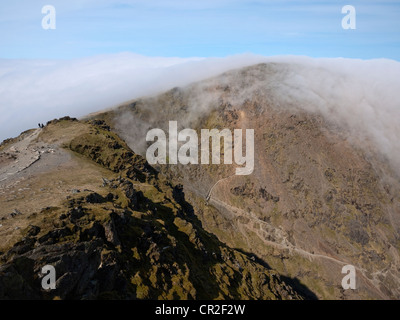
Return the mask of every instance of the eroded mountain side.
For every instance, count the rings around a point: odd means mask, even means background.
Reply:
[[[49,122],[44,128],[28,131],[17,138],[4,141],[0,147],[2,178],[0,182],[0,299],[296,299],[315,298],[314,293],[296,279],[280,275],[254,254],[230,248],[204,229],[198,218],[198,210],[188,202],[181,185],[176,185],[148,164],[145,159],[135,153],[102,121],[79,121],[67,117]],[[47,264],[56,269],[56,285],[54,290],[43,290],[41,269]]]
[[[340,121],[335,108],[351,107],[334,95],[329,101],[329,93],[315,92],[301,95],[301,90],[312,90],[305,87],[289,88],[288,77],[295,75],[300,66],[290,67],[285,64],[263,64],[226,73],[218,77],[182,88],[176,88],[160,95],[131,101],[113,110],[91,117],[105,120],[127,143],[136,152],[144,155],[149,144],[144,140],[149,129],[160,128],[168,133],[168,121],[178,121],[179,130],[192,127],[200,134],[200,129],[255,129],[255,166],[252,175],[235,176],[235,165],[158,165],[157,169],[170,179],[184,186],[185,193],[206,230],[216,235],[219,240],[230,246],[256,255],[285,276],[299,279],[320,298],[351,299],[369,298],[378,299],[400,299],[400,237],[400,194],[396,152],[384,153],[376,135],[364,132],[359,121]],[[344,291],[340,282],[344,276],[341,272],[343,266],[349,264],[355,266],[357,289]],[[384,150],[397,150],[397,145],[392,145]],[[328,79],[332,85],[341,79]],[[310,70],[317,72],[324,74],[324,70]]]

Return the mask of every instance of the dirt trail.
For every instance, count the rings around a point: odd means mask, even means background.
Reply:
[[[6,154],[15,158],[13,162],[0,167],[0,181],[3,181],[7,179],[11,176],[24,170],[40,159],[40,151],[36,148],[31,145],[33,141],[37,138],[41,130],[42,129],[36,129],[33,133],[21,140],[13,144],[1,152],[2,154]]]
[[[288,242],[286,237],[282,236],[281,242],[277,242],[265,239],[265,238],[261,233],[260,229],[256,229],[249,224],[242,224],[241,231],[244,228],[246,228],[254,233],[266,244],[281,250],[287,250],[291,253],[295,252],[300,255],[307,258],[311,261],[316,258],[325,259],[341,265],[353,265],[352,263],[340,260],[336,258],[322,254],[318,253],[312,253],[296,246]],[[281,234],[282,230],[278,229],[264,221],[257,218],[251,212],[247,212],[239,208],[230,205],[222,201],[215,198],[210,197],[210,202],[211,202],[224,208],[235,214],[237,216],[243,216],[252,219],[259,223],[268,225],[268,227],[273,229],[278,230],[277,234]],[[386,296],[379,288],[379,284],[380,282],[378,278],[379,275],[384,274],[388,272],[388,270],[379,270],[371,273],[373,280],[366,276],[368,272],[367,270],[357,266],[353,266],[371,286],[372,285],[382,296],[382,298],[386,298]],[[245,232],[242,233],[245,235]]]
[[[223,181],[235,176],[236,176],[235,174],[230,176],[229,176],[225,178],[219,180],[211,187],[206,196],[206,201],[208,204],[208,200],[209,201],[212,194],[212,190],[216,187],[216,185]]]
[[[251,220],[263,225],[265,229],[255,229],[252,224],[240,224],[239,228],[247,239],[245,228],[254,233],[266,244],[281,250],[287,250],[291,253],[296,253],[312,261],[315,259],[324,259],[343,266],[348,264],[353,265],[353,264],[325,254],[309,252],[290,243],[284,233],[284,231],[258,218],[254,213],[245,211],[241,209],[228,204],[212,196],[212,192],[217,185],[226,180],[237,175],[234,175],[218,180],[209,190],[206,196],[206,203],[213,203],[213,204],[224,208],[236,216],[242,216],[251,219]],[[354,266],[356,270],[360,273],[363,278],[381,294],[382,298],[386,298],[386,296],[379,288],[379,281],[378,276],[388,272],[388,270],[379,270],[371,273],[372,279],[371,279],[365,275],[369,273],[367,270],[360,267]],[[265,238],[265,234],[270,235],[274,240],[274,242]]]
[[[247,225],[246,224],[246,228],[257,234],[264,242],[272,246],[276,247],[280,249],[289,249],[289,251],[294,251],[312,260],[312,258],[322,258],[330,260],[337,263],[345,265],[349,264],[348,262],[342,261],[333,257],[321,254],[316,253],[312,253],[305,250],[297,247],[289,242],[284,234],[284,231],[275,227],[269,223],[266,222],[256,217],[254,213],[247,211],[241,209],[228,204],[216,198],[212,197],[212,191],[219,183],[232,177],[230,176],[219,180],[210,188],[205,201],[212,202],[217,205],[221,206],[235,214],[237,216],[241,216],[249,218],[254,221],[263,225],[264,225],[269,232],[273,232],[276,237],[274,239],[279,238],[279,242],[267,240],[259,233],[265,230],[256,229]],[[361,269],[360,269],[360,271],[366,271]]]
[[[8,188],[14,186],[20,181],[33,174],[37,174],[50,171],[55,168],[69,161],[71,157],[69,153],[59,147],[58,143],[49,144],[39,139],[42,129],[38,128],[28,135],[22,136],[20,140],[11,144],[0,152],[0,159],[4,159],[0,164],[0,194],[4,194]]]

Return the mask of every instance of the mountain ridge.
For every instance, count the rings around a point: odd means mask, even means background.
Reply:
[[[40,215],[46,214],[46,204],[51,204],[48,210],[56,210],[55,222],[62,224],[65,219],[72,225],[61,238],[81,239],[94,234],[103,241],[94,248],[118,244],[112,230],[121,217],[120,206],[138,215],[131,221],[148,223],[169,240],[168,233],[160,226],[169,225],[181,247],[221,246],[248,267],[251,278],[259,279],[259,272],[278,276],[272,283],[257,280],[245,281],[243,269],[228,259],[210,257],[215,264],[206,270],[194,268],[195,272],[220,294],[211,298],[290,299],[395,299],[399,298],[400,266],[400,218],[399,176],[394,168],[396,144],[387,155],[377,143],[382,135],[369,135],[356,130],[368,117],[347,122],[335,111],[336,104],[345,101],[334,93],[330,102],[329,91],[321,93],[321,98],[306,94],[303,99],[300,93],[309,90],[307,86],[291,87],[290,76],[304,76],[304,67],[291,68],[288,64],[270,63],[229,71],[217,77],[168,91],[159,95],[132,100],[113,109],[90,115],[79,121],[68,118],[52,121],[41,131],[28,131],[19,138],[6,141],[0,148],[7,178],[0,196],[3,207],[9,213],[0,232],[5,238],[6,249],[1,249],[7,268],[13,268],[16,279],[23,278],[16,262],[10,266],[10,250],[31,252],[45,234],[21,244],[21,232],[35,233],[24,220],[27,206]],[[250,176],[235,176],[234,165],[149,165],[143,157],[149,144],[145,142],[146,133],[154,127],[167,131],[168,121],[177,121],[180,129],[255,129],[255,171]],[[196,281],[182,268],[179,277],[186,285],[183,291],[173,287],[169,281],[158,283],[158,275],[143,272],[127,281],[129,289],[122,298],[210,298]],[[32,134],[38,134],[27,157],[39,153],[40,159],[20,173],[11,168],[25,150],[9,151],[12,145],[24,144]],[[343,264],[355,265],[358,287],[354,290],[344,290],[341,285]],[[55,202],[57,192],[80,204],[84,210]],[[150,257],[162,257],[164,251],[159,249],[143,253],[148,264],[159,263]],[[91,210],[99,210],[99,218],[111,215],[112,210],[119,213],[110,225],[108,220],[98,221]],[[332,84],[342,80],[318,69],[310,69],[310,75],[322,72]],[[96,297],[92,288],[88,296],[79,291],[60,297]],[[59,241],[59,235],[55,234],[44,240]],[[106,290],[105,297],[120,298],[116,292],[109,295]],[[169,213],[161,216],[154,212],[161,209]],[[188,260],[197,261],[201,250]],[[133,203],[138,204],[139,211],[128,207]],[[60,221],[61,210],[69,213]],[[110,186],[110,195],[102,191]],[[117,248],[112,255],[121,256]],[[331,119],[325,111],[333,112]],[[146,204],[152,213],[148,216]],[[143,233],[134,233],[139,239]],[[155,238],[148,242],[154,246]],[[175,235],[186,234],[183,238]]]
[[[0,251],[0,298],[5,299],[304,299],[305,295],[292,288],[290,279],[281,278],[279,274],[257,262],[254,257],[229,248],[201,228],[180,186],[173,186],[150,166],[143,158],[134,154],[124,142],[101,120],[85,123],[66,117],[59,120],[50,121],[44,129],[37,129],[33,143],[45,143],[51,139],[53,148],[61,147],[77,156],[80,163],[90,161],[97,174],[99,165],[109,172],[107,177],[98,174],[96,190],[82,189],[78,185],[56,206],[42,208],[40,212],[33,212],[26,208],[16,209],[17,215],[2,216],[2,230],[21,235],[12,238]],[[56,290],[44,291],[40,284],[40,269],[47,264],[53,265],[57,273]],[[68,139],[53,132],[70,132]],[[10,230],[10,221],[20,227]],[[33,170],[33,166],[25,171]]]

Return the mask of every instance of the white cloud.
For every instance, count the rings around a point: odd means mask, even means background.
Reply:
[[[97,111],[139,96],[154,94],[170,88],[215,75],[235,67],[256,63],[265,58],[254,56],[235,56],[227,59],[175,58],[146,57],[129,53],[113,54],[73,60],[60,61],[52,60],[16,60],[0,59],[0,110],[1,114],[0,125],[0,140],[17,135],[24,130],[36,126],[38,122],[45,122],[56,117],[67,115],[79,117],[91,112]]]

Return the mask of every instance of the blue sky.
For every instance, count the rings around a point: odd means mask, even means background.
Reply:
[[[186,0],[145,0],[141,1],[129,0],[114,1],[110,0],[48,0],[44,1],[30,0],[16,0],[0,2],[0,58],[27,59],[70,59],[109,53],[130,52],[148,56],[181,57],[219,57],[248,52],[269,56],[274,55],[305,55],[313,57],[342,57],[367,59],[374,58],[387,58],[400,60],[400,1],[304,1]],[[341,23],[343,16],[340,9],[348,3],[356,8],[357,30],[342,30]],[[56,8],[56,30],[42,30],[41,21],[44,16],[41,12],[42,7],[49,4]]]

